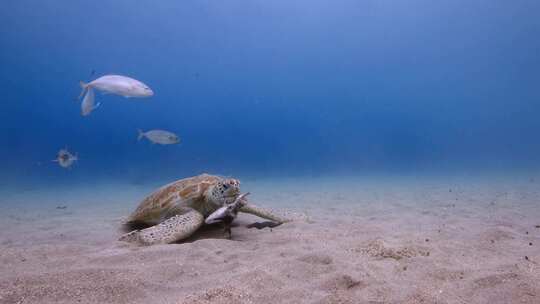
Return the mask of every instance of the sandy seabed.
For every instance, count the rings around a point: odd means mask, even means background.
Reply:
[[[260,220],[252,216],[241,215],[233,228],[233,240],[224,239],[221,229],[208,226],[184,243],[142,247],[115,241],[123,233],[119,221],[133,210],[141,199],[158,185],[100,184],[74,188],[23,189],[6,193],[0,201],[0,303],[411,303],[540,303],[540,182],[529,177],[492,179],[472,178],[332,178],[244,181],[243,190],[252,192],[251,200],[259,205],[291,209],[309,214],[309,219],[285,224],[272,229],[248,229],[246,225]]]

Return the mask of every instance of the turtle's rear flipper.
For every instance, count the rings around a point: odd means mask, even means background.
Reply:
[[[157,225],[141,230],[136,230],[121,236],[119,240],[146,245],[161,244],[172,243],[187,238],[192,234],[203,224],[204,218],[200,213],[194,210],[191,210],[186,213],[174,216]]]

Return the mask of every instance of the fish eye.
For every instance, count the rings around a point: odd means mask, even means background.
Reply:
[[[223,184],[223,188],[226,189],[228,189],[229,186],[227,184]]]

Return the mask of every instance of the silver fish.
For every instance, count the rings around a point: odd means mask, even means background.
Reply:
[[[175,134],[171,132],[162,130],[152,130],[145,132],[139,129],[138,132],[138,140],[140,140],[145,137],[150,141],[153,143],[163,145],[176,144],[180,142],[180,138]]]
[[[237,216],[240,209],[246,205],[247,201],[245,197],[250,194],[249,191],[248,193],[242,194],[237,197],[234,202],[230,204],[226,204],[208,216],[205,220],[205,224],[210,224],[221,223],[224,229],[224,232],[228,234],[228,238],[231,239],[232,237],[231,225],[234,220]]]
[[[78,161],[78,156],[71,153],[66,149],[61,149],[57,154],[57,158],[52,162],[58,162],[59,165],[64,168],[69,168],[73,165],[75,161]]]
[[[81,104],[81,112],[82,116],[86,116],[90,115],[91,112],[96,109],[102,104],[100,103],[96,104],[95,106],[94,99],[94,91],[89,89],[83,100]]]
[[[80,83],[82,90],[79,99],[84,96],[82,107],[83,116],[90,114],[96,107],[94,107],[94,89],[101,91],[105,93],[114,94],[126,97],[149,97],[154,95],[154,92],[145,84],[140,81],[129,77],[118,75],[105,75],[87,83],[81,81]]]
[[[245,197],[249,195],[249,192],[240,195],[236,198],[234,202],[229,204],[226,204],[215,211],[206,218],[205,221],[206,224],[212,224],[222,222],[229,224],[235,219],[239,211],[246,203]]]

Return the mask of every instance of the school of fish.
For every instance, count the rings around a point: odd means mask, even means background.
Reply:
[[[110,94],[122,96],[126,98],[146,98],[154,95],[153,90],[147,85],[136,79],[120,75],[105,75],[87,83],[80,81],[80,85],[82,90],[78,99],[82,98],[81,107],[81,116],[89,116],[95,110],[101,106],[101,102],[96,103],[95,98],[95,90],[99,91],[105,94]],[[149,130],[145,132],[138,130],[138,140],[145,138],[154,144],[169,145],[180,143],[180,137],[169,131],[155,129],[157,130]],[[53,162],[57,162],[62,168],[70,169],[75,162],[79,160],[77,155],[70,152],[65,148],[59,151]]]

